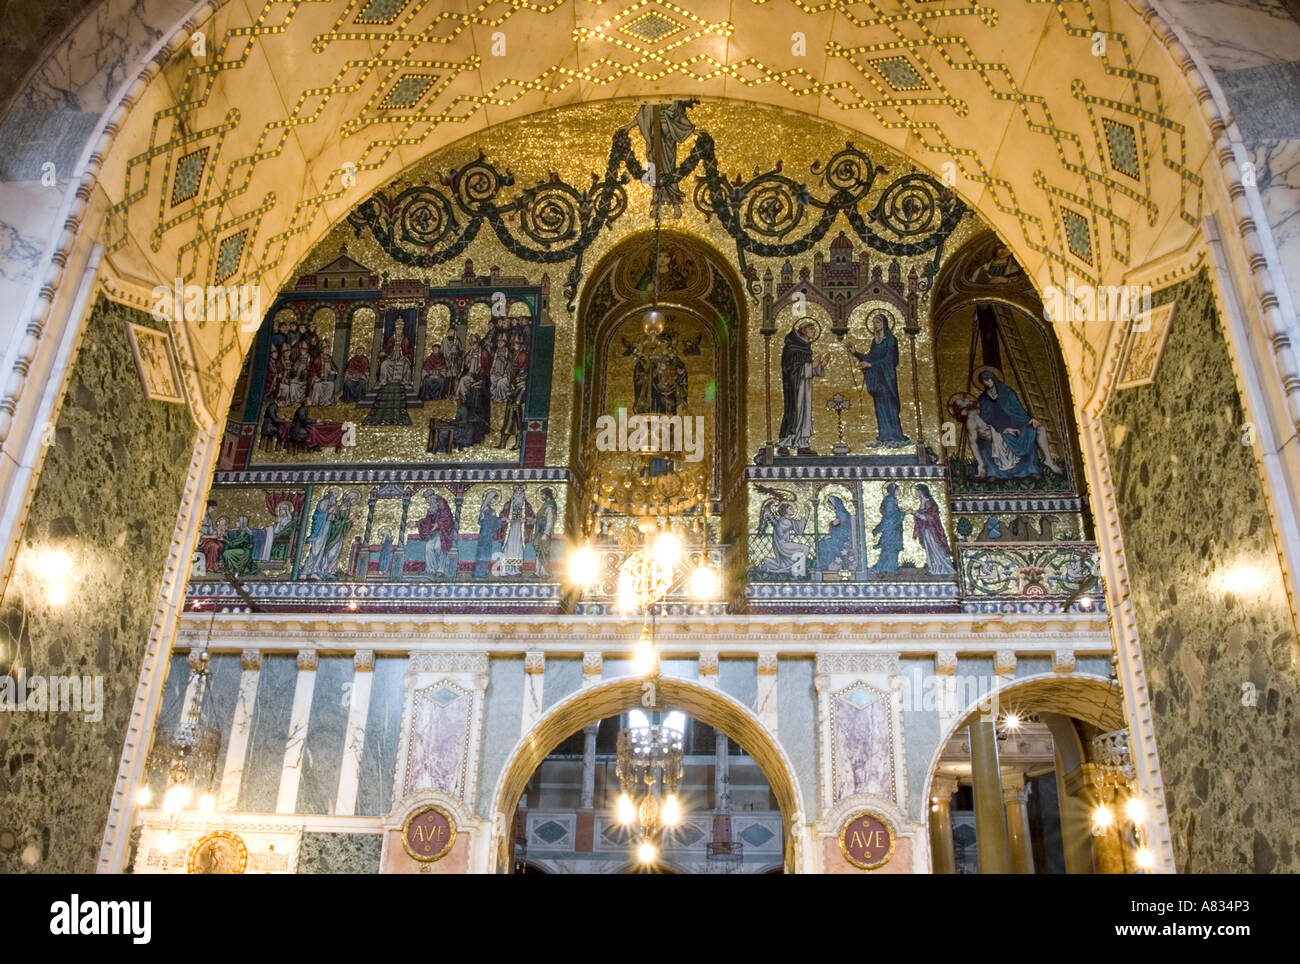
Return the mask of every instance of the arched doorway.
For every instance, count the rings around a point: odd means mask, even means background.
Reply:
[[[749,709],[727,694],[692,681],[665,676],[658,679],[654,704],[656,711],[676,711],[707,724],[745,748],[767,781],[779,809],[783,831],[784,866],[787,872],[798,872],[802,858],[803,830],[802,796],[791,764],[775,737]],[[512,866],[512,818],[530,778],[556,746],[583,727],[643,707],[646,682],[637,676],[589,687],[556,705],[516,744],[492,795],[494,836],[491,850],[493,866],[498,870]]]
[[[783,865],[781,817],[767,779],[746,749],[713,728],[678,711],[648,711],[637,708],[576,730],[551,752],[531,776],[513,816],[513,873],[652,873],[761,874]],[[620,777],[620,769],[633,758],[629,741],[638,733],[665,736],[665,745],[680,748],[680,762],[670,753],[668,773],[655,773],[656,824],[649,832],[652,851],[649,860],[640,854],[637,803],[646,791],[640,780]],[[635,865],[627,867],[628,855],[636,855]],[[626,792],[628,803],[620,811],[620,801]],[[668,796],[672,796],[672,811],[666,811]]]
[[[1129,752],[1119,688],[1112,680],[1076,673],[1067,679],[1051,676],[1028,677],[999,688],[962,707],[931,759],[925,787],[930,822],[932,871],[938,873],[1133,873],[1142,863],[1137,851],[1146,844],[1146,814],[1130,802],[1131,764],[1120,763]],[[1100,826],[1096,815],[1103,805],[1109,813]],[[949,694],[950,702],[961,699],[956,685]]]

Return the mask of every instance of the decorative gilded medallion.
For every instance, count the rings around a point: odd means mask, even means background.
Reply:
[[[858,869],[873,870],[887,864],[893,855],[896,841],[893,829],[885,818],[870,812],[859,812],[848,820],[839,834],[840,849],[846,860]]]
[[[449,812],[435,805],[429,805],[413,813],[407,818],[402,831],[402,840],[405,850],[414,860],[427,864],[440,860],[451,850],[456,838],[456,822]]]
[[[248,855],[246,847],[240,837],[231,831],[221,830],[209,833],[198,840],[190,850],[187,860],[187,874],[243,874],[247,865]]]

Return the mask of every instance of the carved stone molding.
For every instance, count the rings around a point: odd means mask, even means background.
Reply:
[[[1076,656],[1073,650],[1068,648],[1063,647],[1055,650],[1053,654],[1053,671],[1057,673],[1073,673],[1076,663]]]
[[[354,668],[355,672],[373,672],[375,664],[375,656],[373,651],[367,650],[359,650],[354,655]]]
[[[300,671],[313,671],[317,669],[318,665],[318,653],[314,650],[300,650],[297,655],[297,666]]]
[[[488,654],[484,652],[420,652],[412,655],[407,670],[408,675],[420,673],[461,673],[475,675],[486,675],[488,671]]]
[[[826,674],[874,674],[897,675],[900,671],[900,662],[897,654],[857,652],[819,654],[816,658],[816,672]]]
[[[249,648],[242,651],[240,655],[240,659],[241,669],[247,671],[251,670],[254,671],[260,670],[262,662],[262,652],[258,649]]]
[[[535,651],[525,653],[524,664],[525,673],[531,675],[541,674],[544,673],[546,660],[544,653]]]

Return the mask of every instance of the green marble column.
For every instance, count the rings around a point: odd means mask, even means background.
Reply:
[[[980,874],[1008,874],[1012,872],[1011,854],[1003,803],[996,735],[993,721],[976,719],[968,726],[971,754],[977,852]]]
[[[932,782],[931,804],[929,821],[933,872],[937,874],[956,874],[954,846],[951,819],[951,798],[957,787],[957,781],[951,778],[937,775]]]

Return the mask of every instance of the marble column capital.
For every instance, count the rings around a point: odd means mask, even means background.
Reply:
[[[207,649],[191,649],[188,654],[188,664],[192,672],[198,674],[207,674],[210,663],[210,657]]]
[[[354,655],[354,668],[355,672],[373,672],[375,664],[375,656],[373,651],[363,650],[359,650]]]
[[[297,654],[297,666],[300,671],[315,671],[318,666],[318,653],[314,650],[300,650]]]
[[[545,654],[537,651],[525,653],[524,660],[524,665],[525,673],[531,675],[542,674],[545,669]]]
[[[759,675],[776,675],[778,666],[778,658],[774,655],[763,654],[759,656],[757,660],[757,671]]]
[[[596,676],[601,676],[603,669],[603,656],[601,652],[584,652],[582,665],[583,675]]]
[[[941,774],[936,774],[931,785],[931,799],[943,806],[950,804],[951,798],[958,788],[959,782],[956,776]]]

